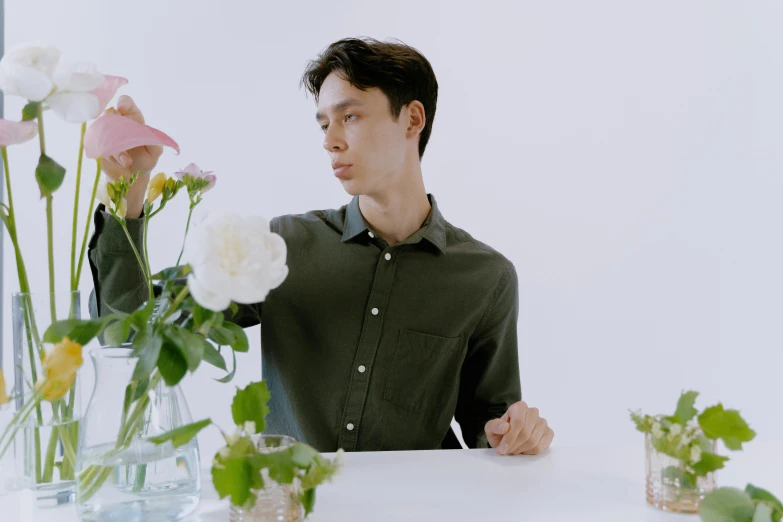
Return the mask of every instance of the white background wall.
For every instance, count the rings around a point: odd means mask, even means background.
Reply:
[[[719,401],[741,409],[762,438],[783,437],[781,370],[783,363],[783,173],[783,35],[783,4],[773,1],[551,2],[282,2],[138,0],[133,2],[6,0],[6,45],[38,39],[59,46],[70,58],[95,62],[103,72],[127,77],[132,82],[122,91],[135,97],[151,123],[180,141],[182,156],[167,151],[159,166],[170,173],[192,161],[219,174],[218,186],[205,201],[203,210],[240,206],[272,216],[338,206],[350,200],[333,176],[314,119],[314,104],[297,85],[307,61],[334,40],[347,36],[397,37],[420,50],[431,61],[440,83],[438,110],[423,166],[427,189],[437,196],[446,218],[501,251],[515,263],[520,277],[520,362],[524,399],[539,407],[556,431],[556,445],[640,442],[627,417],[627,408],[669,412],[683,387],[702,391],[701,407]],[[11,150],[11,169],[26,255],[37,291],[46,290],[44,211],[33,176],[37,143]],[[58,281],[67,282],[70,211],[79,131],[50,117],[48,122],[49,154],[69,168],[68,179],[56,198]],[[211,416],[227,427],[233,386],[213,382],[218,373],[204,368],[183,384],[195,418]],[[187,202],[180,199],[151,229],[151,259],[156,269],[175,263]],[[4,350],[10,352],[10,291],[18,287],[7,237],[4,264]],[[259,330],[253,328],[251,353],[241,358],[236,385],[260,378]],[[219,441],[215,431],[201,437],[206,456],[211,456]],[[17,118],[23,102],[7,97],[6,117]],[[87,270],[81,284],[86,293],[92,284]]]

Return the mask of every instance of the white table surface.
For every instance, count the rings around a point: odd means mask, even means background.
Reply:
[[[498,456],[494,450],[459,450],[345,453],[345,468],[334,481],[318,487],[315,511],[308,520],[315,522],[480,521],[484,522],[527,521],[536,522],[581,521],[695,522],[699,517],[664,513],[647,505],[644,498],[644,454],[640,435],[639,444],[617,448],[561,447],[555,446],[540,456]],[[783,496],[783,441],[753,441],[740,453],[731,453],[732,460],[718,475],[718,484],[744,487],[748,481]],[[195,514],[187,518],[186,522],[228,522],[228,503],[218,499],[212,487],[209,472],[202,474],[204,488],[201,505]],[[37,511],[20,519],[35,522],[77,522],[74,506]],[[0,520],[6,521],[4,514],[0,513]]]

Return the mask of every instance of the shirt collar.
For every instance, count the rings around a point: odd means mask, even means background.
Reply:
[[[431,211],[422,225],[421,229],[414,234],[408,241],[412,243],[417,242],[421,239],[425,239],[437,247],[440,252],[445,254],[447,245],[446,238],[446,223],[439,209],[435,197],[431,194],[427,194],[431,205]],[[364,233],[368,233],[371,229],[362,215],[359,204],[359,196],[355,196],[351,202],[347,205],[342,240],[344,243],[352,240]]]

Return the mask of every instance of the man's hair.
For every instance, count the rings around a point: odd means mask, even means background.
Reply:
[[[419,159],[422,157],[430,136],[436,110],[438,86],[434,72],[428,60],[414,48],[403,43],[381,42],[372,38],[363,37],[359,38],[346,38],[331,44],[314,60],[309,61],[300,83],[314,96],[317,104],[321,87],[328,75],[334,71],[353,86],[363,90],[375,87],[379,88],[387,97],[392,118],[396,122],[400,115],[402,107],[415,100],[423,104],[425,115],[425,125],[420,134],[419,146]]]

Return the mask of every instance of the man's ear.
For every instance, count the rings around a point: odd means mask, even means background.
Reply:
[[[422,132],[426,122],[426,117],[423,104],[415,99],[407,105],[406,109],[408,116],[408,136],[411,137],[419,135]]]

